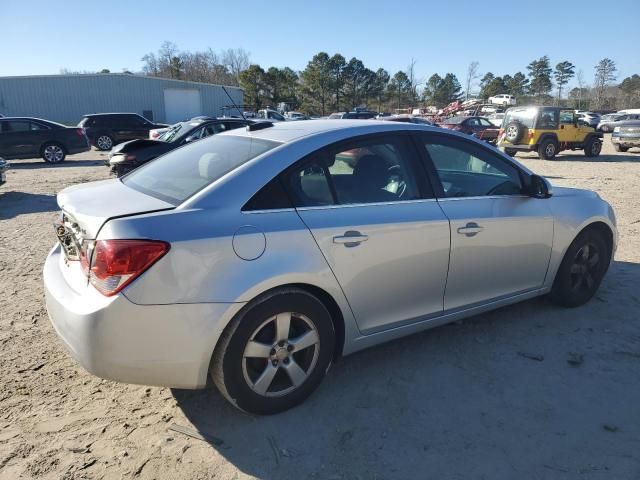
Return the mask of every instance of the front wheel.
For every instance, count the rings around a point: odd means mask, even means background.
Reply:
[[[99,151],[106,151],[110,150],[113,146],[113,140],[110,136],[105,134],[102,134],[96,137],[96,139],[95,144]]]
[[[330,314],[322,302],[304,290],[290,288],[275,291],[259,299],[245,311],[241,312],[225,330],[216,347],[210,369],[210,375],[221,393],[233,404],[240,409],[253,414],[273,414],[292,408],[306,399],[319,385],[332,362],[335,346],[335,334]]]
[[[557,304],[568,307],[576,307],[582,305],[591,299],[597,290],[608,268],[611,256],[611,251],[602,233],[594,229],[590,229],[579,234],[569,247],[558,270],[550,295],[552,300]]]
[[[54,143],[50,143],[43,146],[42,153],[42,157],[45,162],[53,164],[60,163],[64,161],[66,156],[64,149],[60,144]]]
[[[597,138],[589,138],[585,144],[584,149],[585,156],[590,157],[596,157],[600,154],[602,147],[602,142]]]

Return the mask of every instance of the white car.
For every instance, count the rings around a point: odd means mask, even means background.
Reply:
[[[500,95],[493,96],[488,98],[488,103],[492,104],[503,105],[512,105],[510,106],[516,105],[516,100],[515,96],[510,95],[506,94],[498,94]]]

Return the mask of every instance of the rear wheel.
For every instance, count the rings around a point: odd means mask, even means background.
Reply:
[[[553,159],[556,155],[558,150],[558,146],[556,141],[550,138],[542,141],[538,148],[538,153],[541,159],[549,160]]]
[[[614,144],[614,148],[616,152],[627,152],[629,148],[630,147],[625,147],[619,144],[615,143]]]
[[[96,141],[95,144],[98,149],[98,150],[105,151],[111,150],[113,146],[113,140],[109,135],[105,134],[101,134],[96,137]]]
[[[45,162],[54,164],[55,163],[60,163],[64,161],[66,156],[63,146],[57,143],[46,143],[42,148],[42,157]]]
[[[596,157],[600,154],[602,147],[602,143],[599,138],[593,137],[587,139],[585,144],[584,149],[585,156],[590,157]]]
[[[275,291],[259,300],[247,310],[238,315],[225,330],[216,347],[209,374],[220,391],[229,401],[242,410],[257,414],[274,414],[296,406],[307,398],[321,382],[332,361],[335,344],[335,335],[330,314],[322,302],[304,290],[290,288]]]
[[[611,253],[603,234],[595,229],[589,229],[579,234],[568,249],[556,275],[550,296],[555,303],[568,307],[577,307],[589,301],[595,294],[609,266]]]

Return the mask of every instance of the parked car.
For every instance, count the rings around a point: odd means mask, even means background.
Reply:
[[[495,141],[498,136],[498,128],[494,125],[485,117],[473,116],[456,116],[443,120],[438,126],[448,129],[472,135],[487,141]]]
[[[630,121],[635,121],[640,120],[640,114],[635,114],[631,113],[629,114],[616,114],[615,113],[616,117],[606,121],[602,120],[597,126],[598,130],[605,132],[612,132],[615,128],[615,127],[623,125]]]
[[[177,124],[167,131],[156,140],[138,139],[122,143],[113,147],[106,163],[112,173],[119,177],[127,173],[143,164],[185,144],[196,141],[221,132],[246,126],[250,122],[240,119],[229,119],[193,120]]]
[[[285,113],[285,117],[291,120],[307,120],[311,118],[303,113],[295,111],[290,111]]]
[[[79,127],[68,127],[61,124],[42,119],[27,117],[2,117],[0,121],[0,156],[6,159],[24,159],[41,157],[46,163],[59,163],[65,160],[66,156],[91,150],[88,139],[83,128]]]
[[[614,147],[617,152],[625,152],[634,147],[640,147],[640,121],[627,121],[622,125],[616,126],[613,131],[611,138]]]
[[[10,167],[8,162],[2,158],[0,156],[0,185],[2,185],[6,183],[6,173],[7,171]]]
[[[152,129],[150,130],[149,131],[148,139],[152,140],[156,140],[157,139],[167,131],[172,128],[179,124],[180,123],[176,123],[166,127]]]
[[[287,121],[287,118],[277,111],[272,109],[262,109],[258,111],[256,117],[258,119],[266,120],[270,121],[275,122]]]
[[[499,134],[498,145],[509,155],[514,155],[519,151],[536,151],[542,159],[551,160],[562,150],[583,150],[586,157],[597,157],[601,151],[603,134],[586,125],[581,124],[574,110],[559,107],[529,106],[508,109]]]
[[[601,117],[600,114],[592,112],[577,112],[577,117],[579,122],[583,122],[584,124],[589,126],[595,129],[598,125]]]
[[[133,113],[101,113],[99,114],[90,114],[84,115],[78,126],[84,128],[93,146],[102,151],[108,151],[115,145],[122,142],[135,139],[144,139],[149,137],[150,130],[169,127],[167,124],[153,123],[140,115]]]
[[[604,132],[608,132],[612,131],[614,127],[610,127],[609,124],[612,122],[614,122],[624,115],[621,114],[606,114],[601,117],[597,126],[596,125],[596,130]]]
[[[374,119],[379,116],[378,112],[374,112],[361,110],[356,110],[349,112],[339,112],[333,113],[328,116],[328,119]]]
[[[421,117],[409,114],[399,114],[401,115],[381,116],[376,117],[377,119],[385,121],[389,121],[406,123],[410,123],[426,125],[433,125],[433,123]]]
[[[563,306],[576,307],[592,299],[615,253],[618,236],[612,207],[592,191],[551,187],[547,181],[503,153],[472,137],[427,126],[396,122],[312,121],[256,125],[223,133],[174,150],[119,179],[70,186],[57,195],[62,211],[56,231],[59,241],[46,260],[43,273],[48,313],[58,335],[78,362],[95,375],[118,381],[186,388],[203,388],[209,374],[224,396],[243,411],[272,415],[301,403],[317,387],[336,357],[439,325],[544,294]],[[359,149],[361,153],[353,169],[340,161],[341,152]]]
[[[516,100],[515,96],[506,94],[501,94],[489,97],[487,101],[491,104],[501,105],[506,106],[516,105]]]
[[[494,126],[499,127],[501,126],[505,116],[505,113],[492,113],[486,117]]]

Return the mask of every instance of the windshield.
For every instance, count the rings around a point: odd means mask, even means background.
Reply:
[[[537,110],[534,108],[527,108],[525,109],[511,109],[506,112],[504,119],[504,125],[508,125],[510,122],[517,121],[521,123],[528,128],[533,128]]]
[[[246,162],[279,145],[279,143],[246,137],[227,135],[216,135],[174,150],[144,165],[122,178],[124,185],[173,204],[178,205],[205,187]]]
[[[179,137],[183,136],[187,132],[186,123],[179,123],[170,127],[158,137],[158,140],[169,142],[173,141]]]
[[[458,124],[464,121],[466,117],[463,117],[456,116],[446,119],[444,123],[449,124]]]

